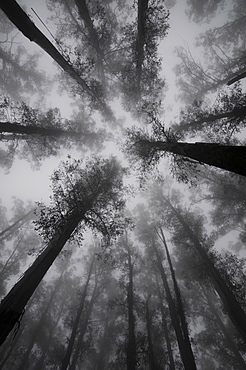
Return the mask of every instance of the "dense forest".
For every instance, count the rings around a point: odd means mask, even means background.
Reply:
[[[41,370],[45,369],[76,370],[179,370],[246,369],[246,185],[246,8],[244,0],[34,0],[0,0],[0,171],[1,175],[0,216],[0,370]]]

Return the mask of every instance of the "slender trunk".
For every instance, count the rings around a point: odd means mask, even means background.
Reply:
[[[193,143],[170,142],[141,140],[139,143],[142,147],[150,151],[163,152],[167,151],[168,152],[190,158],[198,162],[207,164],[213,166],[236,173],[241,175],[246,176],[246,146],[235,146],[221,145],[214,143],[199,143],[201,142]]]
[[[207,301],[209,307],[211,311],[215,317],[218,323],[231,351],[232,351],[235,357],[235,361],[237,361],[240,366],[242,370],[246,368],[246,363],[239,351],[233,340],[231,335],[223,322],[220,317],[220,316],[217,311],[212,302],[212,300],[211,296],[207,290],[203,287],[201,285],[202,291]]]
[[[159,269],[162,279],[164,288],[166,293],[168,305],[170,313],[172,324],[174,328],[176,335],[179,349],[182,361],[186,370],[196,370],[196,365],[192,357],[189,352],[189,348],[185,339],[181,328],[180,323],[179,317],[171,293],[168,283],[166,274],[162,264],[162,261],[158,250],[154,242],[152,244],[157,260],[157,265]]]
[[[87,210],[86,208],[84,211],[75,215],[76,216],[70,215],[64,227],[57,231],[53,238],[51,239],[46,248],[37,258],[29,269],[25,272],[23,276],[14,286],[3,300],[0,305],[0,345],[4,342],[7,336],[18,321],[24,311],[25,306],[40,282],[52,264],[75,229],[83,218]]]
[[[22,9],[15,0],[0,0],[0,7],[10,20],[29,40],[34,42],[38,45],[50,55],[52,59],[56,61],[64,71],[68,73],[87,93],[92,99],[96,101],[98,105],[106,115],[112,117],[112,111],[104,101],[98,96],[93,91],[86,82],[86,81],[82,79],[68,62],[64,58],[56,48],[52,44],[46,37],[35,25],[28,16]]]
[[[150,313],[149,308],[149,297],[146,301],[146,324],[147,332],[148,344],[149,360],[150,366],[150,370],[158,370],[159,368],[159,366],[157,364],[155,356],[154,349],[151,332],[152,322]]]
[[[31,219],[30,215],[34,216],[34,209],[31,209],[31,210],[21,217],[16,221],[12,224],[2,231],[0,233],[0,240],[3,240],[17,229],[23,225],[23,224]],[[1,126],[1,122],[0,124]]]
[[[240,118],[244,118],[246,115],[246,109],[245,107],[241,107],[239,108],[235,108],[230,111],[218,113],[216,114],[211,114],[205,115],[202,117],[193,121],[187,123],[182,121],[177,125],[174,126],[174,130],[179,132],[181,131],[182,132],[188,129],[199,128],[199,125],[200,126],[209,122],[214,122],[216,125],[216,121],[225,118],[231,119],[231,118],[235,119]]]
[[[94,253],[93,258],[90,267],[87,279],[83,290],[79,304],[77,311],[76,317],[74,321],[72,331],[69,340],[68,346],[62,363],[61,370],[65,370],[68,368],[73,349],[74,349],[74,345],[78,329],[78,328],[82,313],[84,309],[86,296],[87,294],[88,287],[91,277],[93,267],[94,263],[95,255]]]
[[[128,332],[127,355],[127,370],[135,370],[136,366],[136,347],[135,328],[134,305],[133,281],[133,266],[131,258],[131,253],[128,244],[127,240],[126,239],[126,244],[128,256],[128,278],[129,280],[127,290],[127,297],[128,319]]]
[[[234,295],[232,290],[228,287],[217,269],[214,265],[212,261],[198,239],[177,209],[173,207],[171,203],[167,199],[163,197],[164,202],[166,203],[180,222],[190,239],[194,247],[200,256],[207,267],[213,283],[214,287],[222,301],[227,312],[230,318],[246,343],[246,315],[244,311]]]
[[[0,279],[4,279],[4,274],[7,268],[8,269],[12,265],[13,267],[14,262],[18,262],[16,261],[20,258],[18,258],[20,254],[20,247],[19,249],[20,244],[22,241],[24,237],[24,235],[22,235],[18,241],[14,249],[5,263],[1,271],[0,272]],[[10,262],[13,257],[13,256],[18,249],[19,253],[15,257],[15,261],[10,264],[9,262]]]
[[[238,75],[228,81],[227,84],[228,86],[246,77],[246,71],[244,71],[242,72]]]
[[[174,361],[172,348],[170,339],[169,334],[170,330],[168,330],[166,318],[166,316],[163,305],[162,300],[162,296],[161,292],[157,279],[156,279],[159,297],[160,303],[161,313],[163,330],[167,346],[169,361],[170,361],[169,366],[169,370],[175,370],[175,365]]]
[[[106,369],[106,360],[105,358],[108,351],[109,345],[110,347],[108,328],[108,321],[109,321],[108,317],[108,313],[105,321],[103,338],[102,338],[101,342],[99,355],[98,358],[96,365],[96,370],[102,370]]]
[[[76,364],[77,362],[82,349],[83,349],[83,339],[87,329],[90,316],[91,316],[92,309],[95,302],[95,296],[96,298],[98,284],[96,280],[92,295],[91,299],[87,308],[85,320],[84,319],[83,324],[79,334],[77,343],[73,357],[73,358],[70,368],[69,366],[69,370],[75,370],[76,368]]]
[[[160,229],[161,235],[161,239],[164,245],[164,246],[166,253],[168,262],[170,269],[174,287],[174,289],[177,301],[178,309],[178,313],[180,317],[181,325],[183,333],[184,339],[186,341],[187,349],[187,353],[190,357],[191,364],[192,362],[194,367],[195,365],[195,360],[190,341],[188,329],[188,325],[186,319],[183,304],[183,302],[180,291],[175,274],[172,263],[168,248],[164,234],[162,228]]]
[[[86,0],[75,0],[75,3],[77,6],[79,14],[85,25],[88,31],[89,35],[89,40],[93,47],[96,52],[97,59],[99,66],[99,72],[102,82],[105,82],[105,77],[103,67],[103,62],[104,56],[102,48],[101,50],[98,34],[94,26],[93,22],[89,13],[89,10],[86,3]]]
[[[146,19],[146,15],[148,7],[148,0],[138,0],[138,25],[137,29],[138,31],[136,47],[137,60],[136,61],[136,75],[138,93],[140,96],[141,92],[141,85],[142,67],[144,60],[144,49],[145,37]]]

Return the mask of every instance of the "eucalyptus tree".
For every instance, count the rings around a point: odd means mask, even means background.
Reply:
[[[114,157],[107,160],[96,158],[85,163],[86,168],[82,168],[81,161],[68,161],[63,163],[58,170],[54,172],[52,179],[53,185],[53,192],[52,205],[48,207],[40,204],[40,217],[36,227],[44,238],[46,244],[45,248],[19,281],[15,285],[3,300],[0,306],[1,328],[1,344],[4,342],[7,336],[19,319],[27,302],[69,238],[81,230],[80,225],[87,225],[101,232],[108,241],[114,235],[120,232],[123,223],[122,214],[124,203],[122,196],[123,189],[122,180],[123,170]]]
[[[44,94],[44,90],[47,82],[45,72],[43,71],[38,71],[38,64],[39,54],[37,53],[30,55],[22,44],[18,38],[14,25],[7,19],[2,11],[0,14],[0,30],[2,37],[0,45],[0,57],[1,63],[0,67],[1,73],[0,77],[1,87],[1,93],[10,95],[12,99],[18,100],[23,99],[23,96],[28,99],[30,98],[30,94],[35,94],[38,88],[40,95]]]
[[[174,270],[165,237],[162,228],[156,225],[154,221],[150,219],[150,215],[147,210],[139,207],[138,212],[137,231],[139,239],[143,241],[148,254],[155,264],[159,272],[164,289],[171,319],[172,325],[175,332],[181,358],[185,369],[196,369],[196,364],[192,348],[188,331],[188,326],[184,311],[184,307]],[[167,269],[164,265],[164,256],[159,244],[159,238],[164,246],[171,275],[172,284],[174,288],[174,296],[173,296],[170,282],[169,282]],[[170,366],[173,364],[172,356],[170,356]]]
[[[174,164],[172,171],[177,173],[181,180],[189,181],[188,176],[194,176],[194,171],[199,164],[205,164],[236,173],[246,177],[246,170],[245,166],[246,156],[246,146],[234,145],[229,145],[207,142],[198,142],[192,143],[179,141],[176,134],[164,129],[162,125],[153,129],[154,134],[150,135],[143,129],[134,128],[128,131],[128,137],[125,146],[125,151],[137,162],[141,162],[142,169],[146,170],[150,167],[156,165],[163,156],[171,154]],[[187,167],[193,170],[193,174],[184,174]],[[179,174],[180,170],[184,170],[184,173]]]
[[[85,93],[91,104],[99,110],[108,118],[112,119],[112,112],[106,101],[104,96],[102,96],[102,88],[94,81],[87,81],[76,69],[76,64],[74,67],[66,57],[68,56],[63,55],[35,25],[24,11],[15,0],[7,1],[3,0],[0,4],[0,7],[12,23],[30,40],[38,44],[45,52],[49,54],[64,71],[69,74],[72,79],[75,80]]]
[[[7,97],[3,97],[1,104],[0,141],[6,146],[6,154],[13,160],[16,154],[21,158],[25,158],[33,163],[38,167],[42,159],[59,154],[63,148],[69,149],[74,148],[86,150],[95,148],[99,149],[104,133],[103,129],[96,130],[95,123],[83,109],[76,114],[74,113],[72,119],[62,119],[59,109],[55,108],[44,112],[32,108],[24,103],[17,103],[12,101]],[[7,161],[1,160],[1,164],[10,167],[11,161]]]
[[[190,103],[195,99],[204,97],[208,91],[215,91],[220,87],[226,83],[235,82],[239,76],[245,72],[245,48],[244,44],[245,34],[245,3],[241,0],[237,0],[226,4],[224,1],[206,2],[197,3],[188,1],[188,4],[192,4],[192,7],[195,12],[188,10],[188,14],[196,20],[202,21],[204,16],[206,17],[212,15],[215,10],[222,8],[226,5],[225,11],[228,15],[225,19],[224,24],[208,29],[196,37],[196,47],[201,48],[203,56],[203,61],[201,62],[191,54],[189,47],[180,47],[176,49],[176,54],[180,59],[180,63],[175,66],[175,70],[178,76],[178,83],[180,90],[180,97],[185,103]]]
[[[178,245],[188,241],[189,245],[193,248],[201,259],[208,272],[210,280],[215,290],[219,296],[228,315],[245,342],[246,340],[246,329],[245,325],[246,321],[246,313],[245,313],[241,303],[241,297],[230,278],[221,271],[216,261],[215,253],[210,250],[212,246],[208,244],[209,238],[205,239],[202,222],[202,218],[187,211],[180,204],[178,200],[180,198],[177,193],[172,195],[172,199],[164,194],[160,187],[155,187],[155,192],[151,195],[152,203],[156,207],[155,211],[162,209],[163,216],[169,214],[169,227],[172,228],[172,232],[174,235],[174,239]],[[175,229],[172,225],[176,225]],[[182,233],[182,236],[178,233]]]

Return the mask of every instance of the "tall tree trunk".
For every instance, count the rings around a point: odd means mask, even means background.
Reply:
[[[220,317],[220,316],[217,311],[212,302],[211,294],[202,286],[201,287],[202,291],[205,297],[209,307],[212,313],[215,317],[220,327],[226,341],[227,342],[230,349],[233,353],[235,357],[235,361],[239,364],[242,370],[246,368],[246,363],[239,351],[233,340],[231,335],[223,322]]]
[[[150,366],[150,370],[159,370],[159,366],[157,365],[152,338],[151,327],[152,329],[152,323],[151,316],[149,308],[149,301],[150,297],[148,297],[146,301],[146,324],[147,332],[148,344],[149,360]]]
[[[195,360],[190,341],[188,329],[188,325],[186,319],[184,310],[183,303],[180,291],[175,274],[172,263],[168,248],[164,234],[162,228],[160,228],[160,236],[164,246],[166,253],[169,266],[170,269],[173,282],[175,294],[176,296],[178,308],[178,313],[180,317],[181,325],[183,333],[184,338],[186,342],[188,350],[188,355],[189,353],[191,363],[195,364]]]
[[[230,318],[246,343],[246,315],[244,311],[234,295],[232,290],[228,287],[217,269],[198,239],[184,219],[178,210],[163,196],[164,203],[165,202],[180,222],[191,241],[194,247],[198,253],[201,257],[207,268],[211,277],[214,287],[222,301],[227,312]]]
[[[142,68],[144,60],[144,51],[145,37],[146,21],[146,17],[148,6],[148,0],[138,0],[138,25],[137,30],[138,32],[136,46],[136,58],[137,56],[136,65],[136,78],[138,93],[139,99],[141,96],[141,88]]]
[[[27,368],[27,367],[29,356],[35,343],[37,338],[45,324],[46,317],[54,301],[56,293],[57,293],[61,286],[63,281],[63,276],[67,265],[65,265],[61,273],[58,281],[50,296],[48,303],[48,305],[47,303],[44,310],[43,310],[37,326],[36,325],[35,330],[32,336],[31,336],[29,345],[27,349],[22,358],[21,364],[20,365],[17,370],[22,370]]]
[[[126,245],[128,257],[128,278],[127,297],[128,319],[128,332],[127,355],[127,370],[135,370],[136,366],[136,347],[135,328],[134,305],[133,281],[133,266],[131,256],[131,252],[128,244],[127,235],[126,237]]]
[[[68,73],[87,93],[92,99],[96,101],[98,105],[101,109],[107,116],[112,118],[112,111],[104,101],[98,96],[93,91],[86,82],[86,81],[82,79],[68,62],[64,58],[56,48],[52,44],[46,37],[35,25],[28,16],[22,9],[15,0],[0,0],[0,7],[10,20],[29,40],[34,42],[38,45],[50,55],[52,59],[56,61],[64,71]]]
[[[19,219],[9,226],[2,231],[0,233],[0,240],[4,240],[5,238],[11,234],[17,229],[23,225],[24,223],[28,221],[34,217],[34,209],[31,209],[31,210],[21,217]],[[32,217],[29,216],[33,215],[32,216]],[[1,122],[0,124],[1,126]]]
[[[175,305],[168,283],[166,274],[164,268],[162,264],[162,260],[158,250],[153,240],[152,246],[157,259],[157,265],[159,269],[162,279],[164,288],[166,293],[168,305],[170,313],[171,319],[176,335],[179,349],[182,361],[186,370],[196,370],[196,366],[193,355],[190,354],[190,349],[184,336],[181,328],[179,316],[176,309]]]
[[[170,330],[168,330],[166,318],[166,316],[163,305],[163,301],[161,292],[157,278],[156,279],[160,303],[161,313],[163,330],[167,346],[168,355],[170,363],[169,364],[169,370],[175,370],[175,365],[174,361],[172,348],[170,339],[169,334]]]
[[[7,336],[16,324],[23,313],[25,306],[40,282],[52,264],[75,229],[83,218],[87,210],[86,209],[80,213],[74,215],[70,214],[64,226],[58,230],[48,244],[46,248],[37,258],[29,269],[25,272],[23,276],[14,286],[0,304],[0,345],[4,342]]]
[[[84,309],[86,296],[87,294],[88,286],[90,281],[94,263],[95,258],[95,254],[93,254],[93,257],[90,266],[89,272],[87,278],[81,297],[77,311],[76,317],[74,321],[72,331],[69,340],[68,346],[62,363],[61,370],[65,370],[68,368],[70,360],[74,347],[74,345],[82,313]]]
[[[199,143],[201,142],[193,143],[171,142],[155,141],[143,140],[139,140],[136,144],[136,146],[142,148],[140,152],[144,152],[144,156],[146,156],[146,153],[157,152],[168,152],[190,158],[196,161],[220,168],[226,170],[245,176],[246,176],[246,146],[235,146],[221,145],[214,143]]]
[[[60,136],[67,137],[73,139],[75,139],[82,135],[82,133],[71,130],[67,130],[60,128],[44,127],[38,126],[31,124],[24,125],[20,123],[16,122],[0,122],[0,133],[8,133],[26,135],[38,135],[46,137],[50,136],[55,137],[62,137]],[[5,139],[5,136],[2,136],[3,139]],[[15,138],[15,134],[14,136],[10,136],[12,137]],[[6,138],[8,138],[8,135],[6,135]]]

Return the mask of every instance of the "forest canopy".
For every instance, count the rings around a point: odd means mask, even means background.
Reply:
[[[244,0],[186,1],[130,0],[41,0],[0,0],[0,165],[2,185],[0,209],[0,369],[123,370],[170,370],[246,369],[246,293],[245,289],[246,151],[245,139],[246,113],[246,64],[245,60],[246,10]]]

